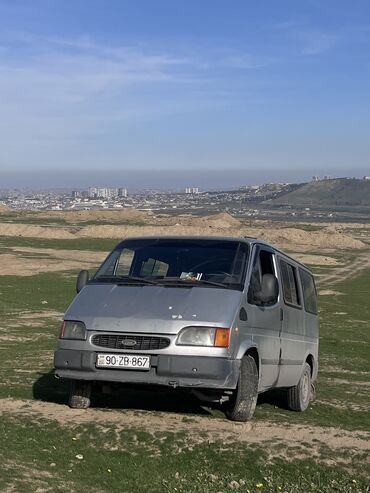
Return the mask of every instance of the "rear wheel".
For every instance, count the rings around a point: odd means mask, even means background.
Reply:
[[[69,398],[69,407],[77,409],[85,409],[89,408],[90,404],[91,388],[91,382],[87,381],[83,381],[73,380],[71,383]]]
[[[254,413],[256,405],[258,392],[258,371],[256,363],[254,359],[251,355],[245,355],[242,360],[238,384],[236,389],[228,402],[225,403],[225,414],[227,418],[233,421],[247,421],[251,419]]]
[[[310,365],[306,362],[303,368],[302,374],[300,379],[297,385],[288,389],[287,397],[288,401],[288,405],[291,410],[302,412],[308,408],[311,397],[312,391],[311,373],[311,369]]]

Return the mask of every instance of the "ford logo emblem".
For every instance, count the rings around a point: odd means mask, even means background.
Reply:
[[[131,339],[126,339],[122,341],[120,345],[123,346],[128,346],[132,347],[136,345],[138,343],[135,340]]]

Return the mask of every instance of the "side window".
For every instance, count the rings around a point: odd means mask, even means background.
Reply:
[[[305,310],[310,313],[317,315],[317,302],[316,289],[314,281],[313,276],[303,269],[299,268],[299,272],[302,284],[303,297],[304,301]]]
[[[283,291],[284,299],[285,303],[293,306],[300,307],[301,305],[299,294],[297,278],[297,272],[295,267],[288,263],[283,260],[280,260],[280,265],[282,280]]]
[[[147,260],[143,262],[141,267],[140,274],[142,276],[166,276],[168,271],[169,265],[166,263],[152,258],[148,258]]]
[[[122,252],[118,260],[116,268],[116,275],[119,276],[126,276],[130,275],[130,271],[134,256],[134,251],[129,249],[125,248]]]
[[[271,252],[261,249],[255,257],[251,275],[249,288],[248,293],[248,302],[254,305],[256,299],[255,294],[261,291],[262,278],[264,274],[271,274],[276,275],[274,267],[273,259],[273,255]]]

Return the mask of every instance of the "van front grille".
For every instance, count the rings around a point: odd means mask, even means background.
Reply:
[[[92,343],[97,346],[106,348],[117,349],[136,350],[140,351],[147,350],[158,350],[166,348],[170,345],[170,339],[164,337],[123,334],[97,334],[92,337]]]

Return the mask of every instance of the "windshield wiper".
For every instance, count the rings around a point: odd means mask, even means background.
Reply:
[[[215,286],[229,289],[230,286],[226,283],[217,282],[206,280],[202,280],[197,281],[197,283],[209,285],[211,285]]]
[[[157,284],[156,281],[146,279],[141,277],[129,276],[120,276],[117,283],[119,285],[124,285],[124,284],[132,282],[146,284],[151,285],[155,285]]]
[[[229,289],[229,286],[226,284],[212,281],[204,280],[195,280],[195,281],[183,279],[177,278],[179,279],[161,279],[157,281],[157,284],[176,284],[180,286],[193,287],[201,284],[206,285],[207,285]]]
[[[93,281],[104,282],[110,282],[119,285],[123,285],[131,283],[138,283],[152,285],[157,285],[156,281],[149,280],[141,277],[129,276],[101,276],[93,280]]]

